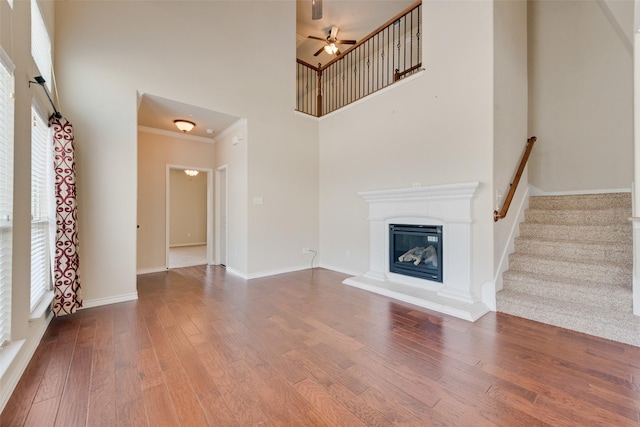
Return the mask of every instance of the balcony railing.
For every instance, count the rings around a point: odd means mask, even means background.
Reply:
[[[336,110],[369,95],[422,69],[421,46],[421,24],[422,2],[418,2],[388,21],[368,36],[354,45],[338,57],[323,66],[317,67],[297,59],[297,111],[319,117]]]

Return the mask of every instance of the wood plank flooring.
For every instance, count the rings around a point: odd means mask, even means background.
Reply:
[[[82,310],[74,315],[53,320],[26,371],[0,417],[1,426],[386,426],[640,426],[640,348],[589,336],[493,312],[473,324],[340,284],[346,276],[321,268],[248,281],[226,274],[223,268],[198,266],[138,277],[139,301]]]

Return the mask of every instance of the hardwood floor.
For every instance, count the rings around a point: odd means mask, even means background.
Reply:
[[[198,266],[138,277],[139,301],[83,310],[70,317],[54,319],[0,418],[0,426],[345,426],[587,426],[637,426],[640,422],[640,349],[493,312],[473,323],[442,315],[341,284],[344,274],[318,269],[247,281],[236,278],[215,267]]]

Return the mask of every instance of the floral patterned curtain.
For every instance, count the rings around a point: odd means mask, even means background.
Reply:
[[[78,236],[77,229],[76,183],[74,141],[72,124],[63,118],[53,116],[50,122],[53,132],[54,181],[55,191],[56,226],[53,269],[54,287],[54,295],[53,312],[56,317],[74,313],[78,308],[82,307],[82,301],[79,271]]]

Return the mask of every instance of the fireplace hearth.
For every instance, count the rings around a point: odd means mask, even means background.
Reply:
[[[416,277],[441,283],[443,282],[442,241],[442,226],[399,224],[389,224],[389,270],[393,273]]]
[[[478,181],[466,183],[361,192],[357,193],[369,204],[370,245],[369,270],[360,275],[344,279],[346,284],[464,319],[474,321],[489,311],[489,307],[478,298],[480,290],[474,287],[471,274],[472,228],[471,202],[479,185]],[[405,226],[429,229],[435,233],[415,239],[412,234],[406,234]],[[399,247],[394,249],[390,245],[392,225],[401,227],[398,239]],[[423,276],[414,275],[417,266]],[[399,273],[396,268],[404,269]]]

